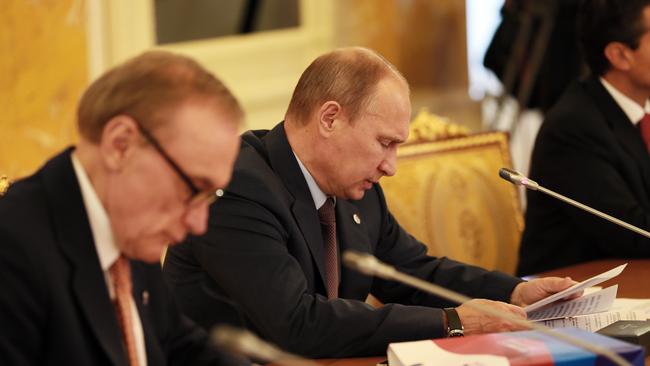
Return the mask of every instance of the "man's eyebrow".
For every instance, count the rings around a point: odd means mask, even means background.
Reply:
[[[397,136],[382,136],[381,139],[388,140],[395,143],[400,144],[406,141],[403,139]]]

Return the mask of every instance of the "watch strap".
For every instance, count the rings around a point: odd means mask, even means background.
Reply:
[[[461,322],[460,318],[455,308],[444,308],[443,311],[445,312],[447,319],[447,337],[456,337],[464,335],[464,329]]]

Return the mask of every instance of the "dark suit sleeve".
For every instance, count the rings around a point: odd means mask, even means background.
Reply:
[[[174,329],[168,341],[168,350],[169,354],[168,359],[169,365],[203,365],[226,366],[243,366],[250,365],[249,361],[229,354],[218,349],[210,340],[205,331],[183,315],[177,309],[170,312]]]
[[[441,310],[430,307],[448,303],[394,283],[379,282],[374,288],[381,299],[388,303],[377,310],[360,300],[342,299],[331,300],[310,290],[301,263],[312,259],[300,257],[300,263],[287,249],[294,241],[276,215],[261,205],[247,199],[231,195],[219,202],[219,209],[212,212],[208,235],[190,240],[194,256],[219,289],[240,306],[255,329],[265,338],[290,351],[312,357],[342,357],[384,354],[388,343],[440,337],[444,335]],[[426,256],[424,246],[406,234],[386,211],[381,230],[374,229],[372,236],[381,248],[376,250],[379,257],[419,277],[473,293],[478,296],[507,300],[513,288],[520,280],[460,264],[446,259],[439,260]]]
[[[587,109],[580,111],[568,111],[564,109],[549,117],[545,123],[549,125],[540,132],[531,164],[533,178],[549,188],[608,214],[646,230],[650,230],[650,211],[641,204],[638,195],[634,193],[631,184],[641,184],[635,188],[637,192],[644,190],[643,181],[633,159],[605,125],[603,117]],[[589,245],[597,247],[597,251],[611,257],[627,257],[650,256],[650,246],[647,238],[563,203],[545,203],[549,206],[553,205],[564,212],[569,221],[561,224],[567,225],[591,238]],[[552,198],[538,197],[542,193],[532,192],[528,196],[543,204]],[[588,243],[580,243],[583,249]]]
[[[400,271],[474,298],[482,298],[500,301],[509,302],[513,288],[523,280],[497,271],[490,271],[458,262],[445,257],[437,258],[426,255],[426,246],[407,233],[398,223],[386,207],[385,200],[381,188],[377,186],[374,190],[366,194],[377,194],[381,209],[381,227],[379,239],[375,255],[382,261],[392,264]],[[410,305],[421,305],[439,307],[449,307],[458,305],[448,301],[395,282],[376,279],[374,283],[372,293],[384,303],[397,302]]]
[[[377,310],[362,301],[342,299],[331,300],[308,291],[307,280],[300,265],[287,249],[289,239],[288,234],[272,213],[260,205],[242,198],[230,197],[219,201],[219,211],[212,212],[208,234],[200,238],[191,239],[194,255],[219,289],[239,305],[252,323],[254,329],[267,339],[290,351],[312,357],[339,357],[384,354],[389,342],[439,337],[442,333],[441,310],[423,307],[392,304]]]
[[[39,267],[31,265],[33,258],[27,255],[18,241],[11,237],[4,228],[0,226],[0,281],[2,285],[0,291],[0,365],[39,365],[46,361],[38,358],[42,354],[47,316],[45,309],[46,294],[39,290],[44,288],[39,278],[40,274],[32,269]]]
[[[162,347],[167,360],[161,361],[171,366],[179,365],[247,366],[252,364],[247,360],[233,356],[221,350],[210,340],[206,331],[182,314],[174,297],[168,289],[162,278],[160,266],[157,264],[151,265],[140,263],[134,265],[138,268],[144,268],[144,272],[138,272],[137,268],[135,273],[145,273],[149,281],[148,286],[154,294],[159,294],[160,298],[154,298],[149,306],[154,327],[159,334],[160,343],[151,342],[148,338],[148,347]],[[155,337],[151,333],[149,337]]]

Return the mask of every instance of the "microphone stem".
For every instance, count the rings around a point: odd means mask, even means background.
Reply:
[[[399,272],[393,267],[383,264],[381,264],[382,269],[377,271],[376,275],[385,279],[396,280],[421,290],[472,308],[483,313],[499,318],[505,319],[515,324],[535,330],[578,347],[585,349],[593,353],[601,355],[609,359],[619,366],[630,366],[630,363],[616,353],[605,348],[596,346],[580,339],[553,330],[542,325],[518,318],[513,315],[496,310],[489,307],[470,302],[471,298],[415,277]]]
[[[567,197],[557,193],[549,189],[545,188],[541,186],[534,187],[534,189],[574,206],[586,211],[592,214],[602,218],[646,237],[646,238],[650,238],[650,232],[647,231],[604,213]],[[528,188],[530,187],[523,184]]]

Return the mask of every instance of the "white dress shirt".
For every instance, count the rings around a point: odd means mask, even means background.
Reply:
[[[646,100],[644,108],[642,107],[630,98],[622,93],[611,84],[601,77],[600,80],[603,85],[615,101],[635,126],[638,124],[645,114],[650,114],[650,101]]]
[[[121,254],[115,242],[111,226],[108,216],[91,183],[83,167],[80,162],[72,152],[71,157],[73,166],[80,188],[84,204],[89,221],[97,253],[111,300],[115,300],[115,292],[109,269]],[[142,325],[136,305],[131,296],[130,300],[133,323],[133,334],[134,334],[139,365],[143,366],[147,366],[146,352]]]
[[[296,154],[292,151],[304,176],[308,186],[314,202],[315,206],[317,210],[324,204],[327,199],[327,195],[323,192],[315,181],[313,177],[306,168]]]

